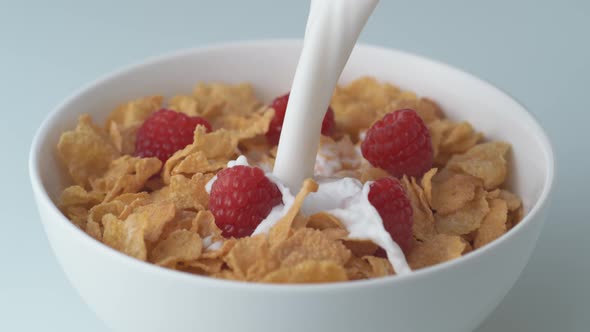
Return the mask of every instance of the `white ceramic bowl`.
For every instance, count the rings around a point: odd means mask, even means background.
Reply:
[[[342,76],[342,83],[367,74],[437,100],[451,118],[468,120],[490,138],[507,140],[513,144],[512,186],[523,199],[527,213],[524,220],[497,241],[462,258],[415,272],[407,276],[364,281],[318,285],[269,285],[226,281],[192,275],[165,269],[130,258],[92,239],[69,222],[56,207],[55,202],[67,182],[55,153],[55,147],[61,132],[74,126],[80,113],[89,113],[100,122],[119,103],[144,95],[161,94],[168,96],[189,91],[197,81],[252,82],[263,101],[268,101],[289,89],[301,46],[300,41],[258,41],[245,43],[228,44],[179,52],[150,60],[117,72],[94,82],[76,93],[53,111],[43,123],[33,142],[30,155],[30,176],[41,219],[54,252],[71,283],[97,315],[116,331],[258,331],[466,331],[475,329],[496,306],[514,284],[530,256],[545,218],[554,175],[554,163],[551,145],[542,129],[520,104],[490,84],[449,66],[411,54],[370,46],[356,46]]]

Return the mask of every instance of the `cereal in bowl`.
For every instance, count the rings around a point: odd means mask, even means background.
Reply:
[[[272,283],[320,283],[375,278],[404,273],[452,260],[488,244],[510,230],[524,216],[521,200],[506,188],[510,144],[499,141],[489,141],[469,123],[449,120],[435,102],[370,77],[364,77],[336,88],[322,125],[322,137],[316,160],[314,179],[307,179],[299,191],[293,193],[271,174],[289,95],[280,96],[268,107],[257,99],[254,89],[248,84],[198,83],[192,94],[175,96],[165,104],[162,96],[150,96],[127,102],[112,111],[103,124],[96,123],[87,115],[82,115],[76,128],[62,134],[56,149],[73,183],[62,191],[59,206],[64,215],[93,238],[131,257],[167,268],[200,275],[233,280]]]

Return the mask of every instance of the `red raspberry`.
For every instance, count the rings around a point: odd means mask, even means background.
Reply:
[[[221,170],[211,188],[209,203],[209,208],[215,217],[216,224],[222,231],[223,236],[240,238],[251,235],[263,219],[267,217],[274,206],[282,203],[282,195],[277,186],[267,178],[261,168],[246,166],[237,166]]]
[[[285,94],[285,95],[278,97],[272,102],[271,107],[275,110],[275,114],[269,126],[269,131],[265,134],[270,144],[274,145],[278,144],[285,116],[288,101],[289,97],[289,93]],[[326,136],[330,136],[333,134],[334,124],[334,113],[330,106],[327,111],[322,123],[321,133]]]
[[[182,149],[193,142],[193,136],[195,128],[199,125],[205,126],[207,132],[211,132],[211,126],[206,119],[199,117],[190,117],[182,113],[166,109],[161,109],[152,114],[142,125],[138,130],[136,137],[136,146],[135,155],[141,157],[157,157],[164,163],[172,155],[177,151]]]
[[[369,202],[375,207],[382,219],[384,227],[399,246],[407,254],[411,248],[412,242],[413,209],[410,202],[405,193],[404,189],[398,180],[394,178],[381,178],[371,184],[368,196]]]
[[[421,118],[412,109],[401,109],[387,114],[380,120],[373,124],[366,133],[366,137],[361,146],[362,154],[373,166],[380,167],[396,177],[400,177],[404,175],[419,177],[431,168],[433,160],[433,151],[430,133]]]

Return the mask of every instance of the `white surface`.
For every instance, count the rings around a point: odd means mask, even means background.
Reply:
[[[153,1],[149,0],[105,1],[8,1],[0,4],[0,94],[3,98],[3,119],[0,123],[0,145],[5,157],[4,189],[0,191],[2,236],[0,243],[0,331],[64,331],[107,332],[106,327],[85,305],[69,284],[50,250],[33,203],[26,164],[32,136],[49,110],[80,86],[114,69],[150,56],[178,49],[223,41],[259,38],[302,37],[308,7],[298,1],[283,2],[280,7],[272,0],[233,1],[223,0],[206,2],[187,0]],[[381,1],[361,37],[362,41],[411,51],[450,63],[491,81],[524,103],[548,131],[554,143],[558,161],[558,172],[554,203],[549,212],[549,218],[530,261],[517,283],[478,332],[514,331],[587,331],[590,324],[590,286],[590,265],[587,258],[590,248],[586,185],[589,181],[590,156],[588,152],[590,113],[590,100],[587,96],[590,83],[590,45],[586,42],[590,28],[590,2],[585,0],[457,1],[416,0],[412,1]],[[288,84],[276,88],[288,92]]]
[[[73,125],[81,108],[100,121],[104,119],[113,105],[134,95],[147,95],[159,90],[170,98],[171,92],[189,90],[195,75],[235,82],[248,78],[262,95],[277,95],[275,74],[290,76],[300,49],[300,42],[259,42],[248,44],[237,44],[179,53],[149,61],[99,79],[60,105],[42,126],[32,144],[30,164],[31,180],[35,197],[49,241],[67,276],[85,301],[115,331],[193,331],[197,326],[205,330],[228,331],[325,331],[329,329],[354,332],[370,324],[373,331],[390,331],[392,326],[404,331],[470,331],[479,325],[509,290],[526,264],[542,226],[553,179],[553,157],[550,145],[542,130],[520,105],[485,82],[447,66],[405,53],[370,47],[355,47],[342,76],[344,81],[366,74],[388,81],[395,77],[402,88],[411,88],[438,101],[451,117],[467,119],[494,138],[501,138],[512,142],[514,157],[515,190],[522,197],[527,214],[509,233],[485,247],[454,261],[403,275],[365,281],[313,286],[282,286],[234,282],[195,276],[165,269],[130,258],[95,241],[67,220],[53,204],[67,179],[60,176],[60,164],[53,149],[64,126]],[[242,65],[228,73],[218,68],[228,68],[234,56],[240,57]],[[282,60],[262,73],[255,65],[261,61],[268,64],[275,58]],[[459,99],[451,93],[452,88],[466,92]],[[420,70],[429,72],[428,78],[413,75]],[[453,81],[453,86],[434,83]],[[513,122],[511,128],[503,125],[509,121]],[[470,111],[478,108],[477,117]],[[424,319],[424,312],[429,313],[429,319]],[[226,319],[228,312],[233,316],[231,320]],[[527,171],[527,176],[517,176]]]
[[[293,193],[298,192],[301,185],[306,178],[313,177],[317,151],[319,145],[322,120],[330,103],[334,88],[358,38],[369,17],[379,0],[312,0],[302,49],[294,76],[273,170],[273,174],[289,187]]]

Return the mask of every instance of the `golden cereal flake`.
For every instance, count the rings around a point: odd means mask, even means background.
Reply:
[[[174,204],[170,202],[166,202],[162,203],[154,203],[139,207],[137,211],[128,216],[124,223],[130,223],[142,225],[144,235],[146,241],[155,242],[159,238],[166,224],[170,221],[174,219],[176,211]],[[103,221],[104,223],[104,216]]]
[[[89,210],[88,219],[87,223],[94,223],[98,225],[103,225],[103,217],[108,214],[111,214],[119,218],[122,218],[121,215],[124,210],[126,206],[123,202],[119,201],[112,201],[110,202],[106,202],[98,204],[93,207]]]
[[[200,83],[193,89],[193,96],[196,100],[201,110],[199,113],[206,117],[211,117],[218,112],[222,114],[249,114],[261,106],[261,102],[257,98],[251,84],[247,83],[234,84],[216,83]]]
[[[301,262],[295,266],[283,267],[265,276],[261,281],[269,283],[316,283],[333,282],[346,281],[347,277],[345,269],[341,266],[331,261],[320,261],[311,260]]]
[[[233,114],[217,118],[212,124],[214,128],[222,128],[232,132],[241,140],[255,137],[258,135],[263,135],[268,131],[269,125],[274,116],[274,111],[272,108],[264,107],[255,112],[245,115],[239,115]]]
[[[184,264],[178,268],[186,272],[202,275],[209,275],[217,273],[221,271],[224,264],[223,260],[219,258],[203,258],[201,257],[196,260],[184,262]]]
[[[98,223],[94,222],[88,222],[86,225],[86,233],[98,241],[102,242],[103,241],[102,236],[102,229]]]
[[[420,118],[427,124],[442,118],[444,115],[439,105],[435,102],[427,98],[418,98],[414,95],[405,93],[407,94],[401,94],[397,99],[393,101],[386,107],[382,109],[381,116],[384,116],[386,113],[402,109],[411,109],[415,111]]]
[[[470,175],[462,174],[454,174],[443,181],[433,181],[431,191],[431,206],[439,215],[448,214],[458,210],[474,199],[477,190],[482,188],[482,181]]]
[[[147,259],[147,251],[144,239],[144,224],[138,220],[129,220],[123,221],[110,214],[103,217],[104,229],[103,238],[103,242],[110,247],[127,255],[144,261]]]
[[[455,122],[445,119],[439,119],[431,122],[427,124],[431,137],[434,155],[434,165],[445,165],[450,158],[455,154],[461,153],[465,152],[477,144],[482,139],[483,135],[480,133],[476,132],[470,124],[466,122]]]
[[[215,240],[221,239],[221,235],[222,231],[218,227],[215,222],[215,219],[213,215],[210,211],[199,211],[194,220],[192,230],[198,232],[201,237],[204,238],[211,237]]]
[[[104,193],[101,193],[93,191],[88,192],[83,187],[76,185],[68,187],[62,192],[59,203],[59,208],[66,217],[71,220],[74,224],[83,229],[86,227],[87,217],[90,209],[95,205],[101,202],[104,198]]]
[[[352,82],[346,86],[340,86],[336,87],[331,103],[335,116],[336,127],[344,131],[353,137],[356,138],[361,130],[368,128],[375,121],[379,118],[378,111],[384,108],[399,97],[401,92],[398,88],[388,83],[381,83],[370,77],[362,77]]]
[[[271,254],[269,244],[266,238],[266,234],[260,234],[255,236],[240,238],[224,258],[225,262],[228,266],[236,275],[245,280],[255,280],[263,277],[272,271],[279,267],[279,263]]]
[[[178,95],[170,99],[169,104],[167,108],[185,114],[192,117],[195,116],[200,116],[207,117],[203,114],[204,110],[201,106],[197,98],[192,96]]]
[[[318,212],[318,213],[311,215],[308,220],[305,226],[313,229],[322,230],[333,228],[339,229],[343,229],[344,227],[340,220],[332,215],[328,213],[324,212]]]
[[[480,189],[476,194],[474,199],[459,209],[449,214],[443,215],[438,213],[435,215],[436,227],[437,231],[441,233],[456,235],[462,235],[467,234],[479,228],[484,218],[488,213],[490,209],[487,201],[485,191]]]
[[[456,124],[452,127],[444,138],[441,144],[440,148],[446,153],[454,154],[457,153],[462,153],[468,150],[472,147],[475,146],[478,141],[480,141],[483,135],[480,133],[475,132],[472,126],[467,122],[461,122]]]
[[[316,192],[318,188],[318,184],[311,179],[306,179],[303,184],[299,192],[296,196],[293,204],[286,214],[269,230],[268,238],[271,246],[277,245],[286,240],[290,235],[293,222],[294,221],[302,206],[305,199],[310,192]]]
[[[522,208],[522,200],[515,194],[507,190],[501,189],[499,193],[499,198],[503,200],[507,203],[507,206],[508,210],[512,212],[518,210],[521,206]]]
[[[139,123],[122,128],[115,122],[111,122],[108,128],[108,133],[110,137],[111,141],[118,151],[122,154],[132,155],[135,152],[137,132],[141,125],[141,123]]]
[[[292,266],[307,260],[326,261],[326,260],[333,261],[342,266],[350,257],[351,253],[340,241],[336,241],[329,238],[321,231],[308,228],[303,228],[298,230],[289,238],[273,247],[272,250],[275,256],[281,263],[281,267]]]
[[[379,248],[376,244],[371,241],[365,240],[361,240],[345,238],[341,241],[347,249],[349,249],[354,256],[361,257],[370,255],[374,255],[378,248]]]
[[[376,278],[383,277],[395,274],[393,267],[387,259],[373,256],[369,255],[362,258],[363,260],[367,261],[371,269],[369,273],[368,277],[372,278]]]
[[[165,224],[162,231],[160,235],[160,239],[164,239],[168,237],[172,233],[179,230],[189,230],[193,232],[197,232],[193,228],[194,222],[195,216],[196,218],[197,213],[193,211],[181,210],[183,211],[177,211],[174,218],[170,221]]]
[[[112,112],[109,115],[106,122],[105,128],[109,128],[112,123],[116,123],[119,128],[124,129],[135,126],[138,124],[143,123],[146,119],[150,117],[152,113],[156,111],[162,107],[163,96],[148,96],[125,103],[119,106]]]
[[[185,158],[178,163],[171,172],[172,176],[179,174],[184,174],[189,175],[197,173],[207,173],[216,172],[226,167],[227,162],[226,159],[217,160],[213,159],[208,159],[204,151],[196,151]]]
[[[506,225],[508,214],[508,209],[506,201],[499,199],[492,199],[490,202],[490,210],[482,222],[480,227],[477,230],[473,242],[475,249],[479,248],[503,235],[507,230],[507,225]]]
[[[356,256],[352,256],[344,266],[347,276],[348,280],[357,280],[370,278],[373,272],[371,265],[366,260]]]
[[[190,231],[181,229],[173,232],[165,239],[158,243],[150,253],[150,261],[157,265],[173,268],[180,262],[192,261],[198,259],[202,252],[202,241],[198,234]]]
[[[229,238],[231,239],[225,239],[222,243],[221,248],[212,250],[209,248],[202,254],[201,258],[204,259],[223,259],[233,248],[238,241],[234,238]]]
[[[484,182],[484,186],[487,190],[494,189],[501,185],[506,179],[508,171],[506,157],[511,145],[504,142],[491,142],[476,145],[463,154],[453,156],[449,161],[447,167],[453,170],[462,172],[476,177],[480,179]]]
[[[152,193],[152,200],[155,202],[172,202],[178,210],[190,209],[195,211],[204,210],[208,207],[209,196],[204,187],[213,176],[212,174],[195,173],[191,178],[188,178],[183,175],[173,175],[170,179],[170,184]]]
[[[119,153],[115,147],[111,142],[107,134],[100,128],[94,125],[89,115],[82,115],[79,120],[78,124],[74,130],[64,132],[60,137],[57,148],[61,159],[65,165],[70,175],[76,184],[86,188],[92,178],[100,177],[108,168],[112,160],[118,157]]]
[[[431,237],[436,233],[435,228],[435,222],[433,214],[428,204],[423,190],[416,182],[413,177],[410,181],[405,175],[400,181],[411,204],[413,213],[413,224],[412,229],[414,238],[422,241]]]
[[[214,163],[226,163],[237,155],[237,146],[239,141],[238,137],[231,132],[223,129],[219,129],[209,133],[208,134],[203,126],[197,126],[195,130],[193,143],[174,153],[165,163],[162,172],[162,178],[166,184],[170,183],[171,176],[179,172],[174,169],[185,160],[183,159],[190,158],[196,160],[205,159],[210,160]],[[204,157],[189,157],[194,154],[204,154]],[[194,169],[196,172],[201,170]],[[207,166],[211,163],[208,161]]]
[[[124,155],[112,161],[106,173],[102,176],[91,181],[91,185],[96,191],[106,192],[105,201],[110,201],[115,197],[127,193],[135,193],[141,190],[145,184],[147,180],[155,174],[159,172],[162,164],[158,158],[146,158],[132,157],[128,155]]]
[[[408,262],[412,269],[419,269],[437,264],[460,257],[467,247],[467,243],[460,236],[443,234],[438,234],[422,243],[418,243],[413,249],[407,257]]]
[[[72,206],[81,206],[89,208],[103,201],[104,197],[104,193],[93,191],[87,191],[82,187],[77,185],[73,185],[68,187],[64,189],[61,195],[59,204],[60,208],[66,208]]]
[[[163,96],[149,96],[131,101],[121,105],[111,112],[105,123],[105,128],[108,132],[110,138],[114,145],[120,153],[132,155],[135,150],[136,133],[142,123],[156,111],[162,107]]]

